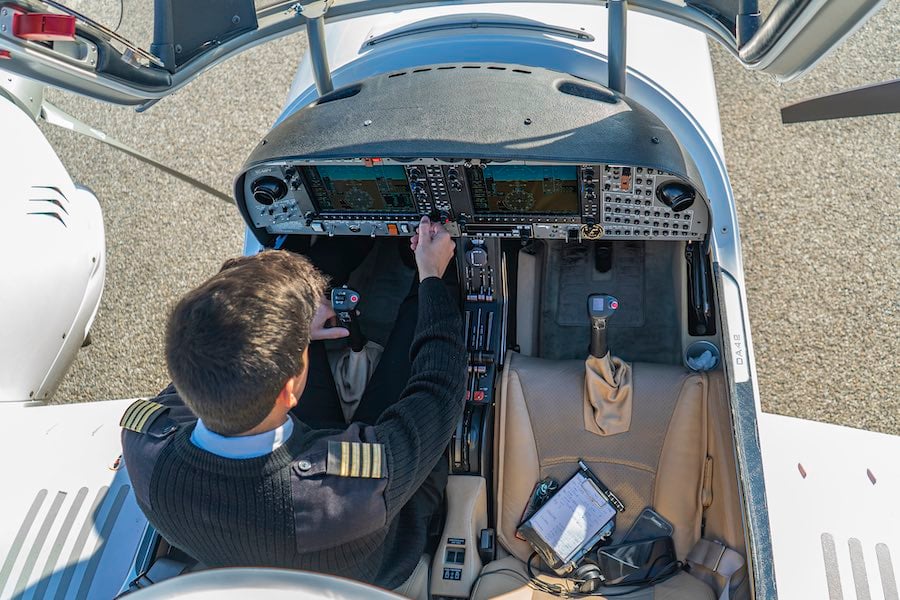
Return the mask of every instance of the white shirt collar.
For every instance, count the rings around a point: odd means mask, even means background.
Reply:
[[[235,459],[247,459],[263,456],[274,451],[286,442],[293,433],[294,425],[293,421],[289,416],[284,424],[275,429],[255,435],[245,436],[224,436],[209,430],[199,418],[191,437],[191,441],[195,446],[224,458]]]

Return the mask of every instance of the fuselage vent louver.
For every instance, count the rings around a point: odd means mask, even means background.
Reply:
[[[52,186],[32,186],[29,191],[25,209],[28,215],[45,218],[50,218],[55,220],[67,227],[66,219],[68,215],[67,205],[70,204],[68,200],[60,189]]]

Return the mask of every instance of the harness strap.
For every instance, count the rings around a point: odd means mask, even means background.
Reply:
[[[701,538],[689,553],[686,560],[693,567],[702,567],[724,578],[724,585],[718,600],[730,600],[730,589],[733,576],[744,567],[745,561],[742,555],[718,541]]]

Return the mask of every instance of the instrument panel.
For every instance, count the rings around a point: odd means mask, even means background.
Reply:
[[[520,162],[443,161],[364,159],[267,164],[250,168],[243,179],[244,214],[254,228],[271,234],[352,235],[379,236],[412,235],[422,214],[443,221],[453,236],[526,238],[579,240],[588,239],[656,239],[697,240],[706,235],[709,225],[708,205],[697,189],[679,176],[646,166],[607,164],[527,164]]]

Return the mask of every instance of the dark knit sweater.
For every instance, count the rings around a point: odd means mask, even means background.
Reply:
[[[166,421],[178,423],[180,429],[168,436],[123,431],[124,457],[139,505],[165,539],[209,566],[265,566],[295,568],[335,574],[390,588],[398,587],[412,572],[425,547],[427,518],[423,506],[430,504],[417,492],[442,457],[464,407],[465,353],[458,307],[439,278],[428,278],[420,284],[418,324],[411,348],[411,377],[399,401],[386,410],[374,426],[355,424],[342,431],[313,430],[297,420],[288,442],[266,456],[239,460],[220,457],[194,446],[190,439],[196,420],[171,387],[155,400],[169,407]],[[374,442],[385,445],[387,479],[342,478],[325,472],[328,440]]]

